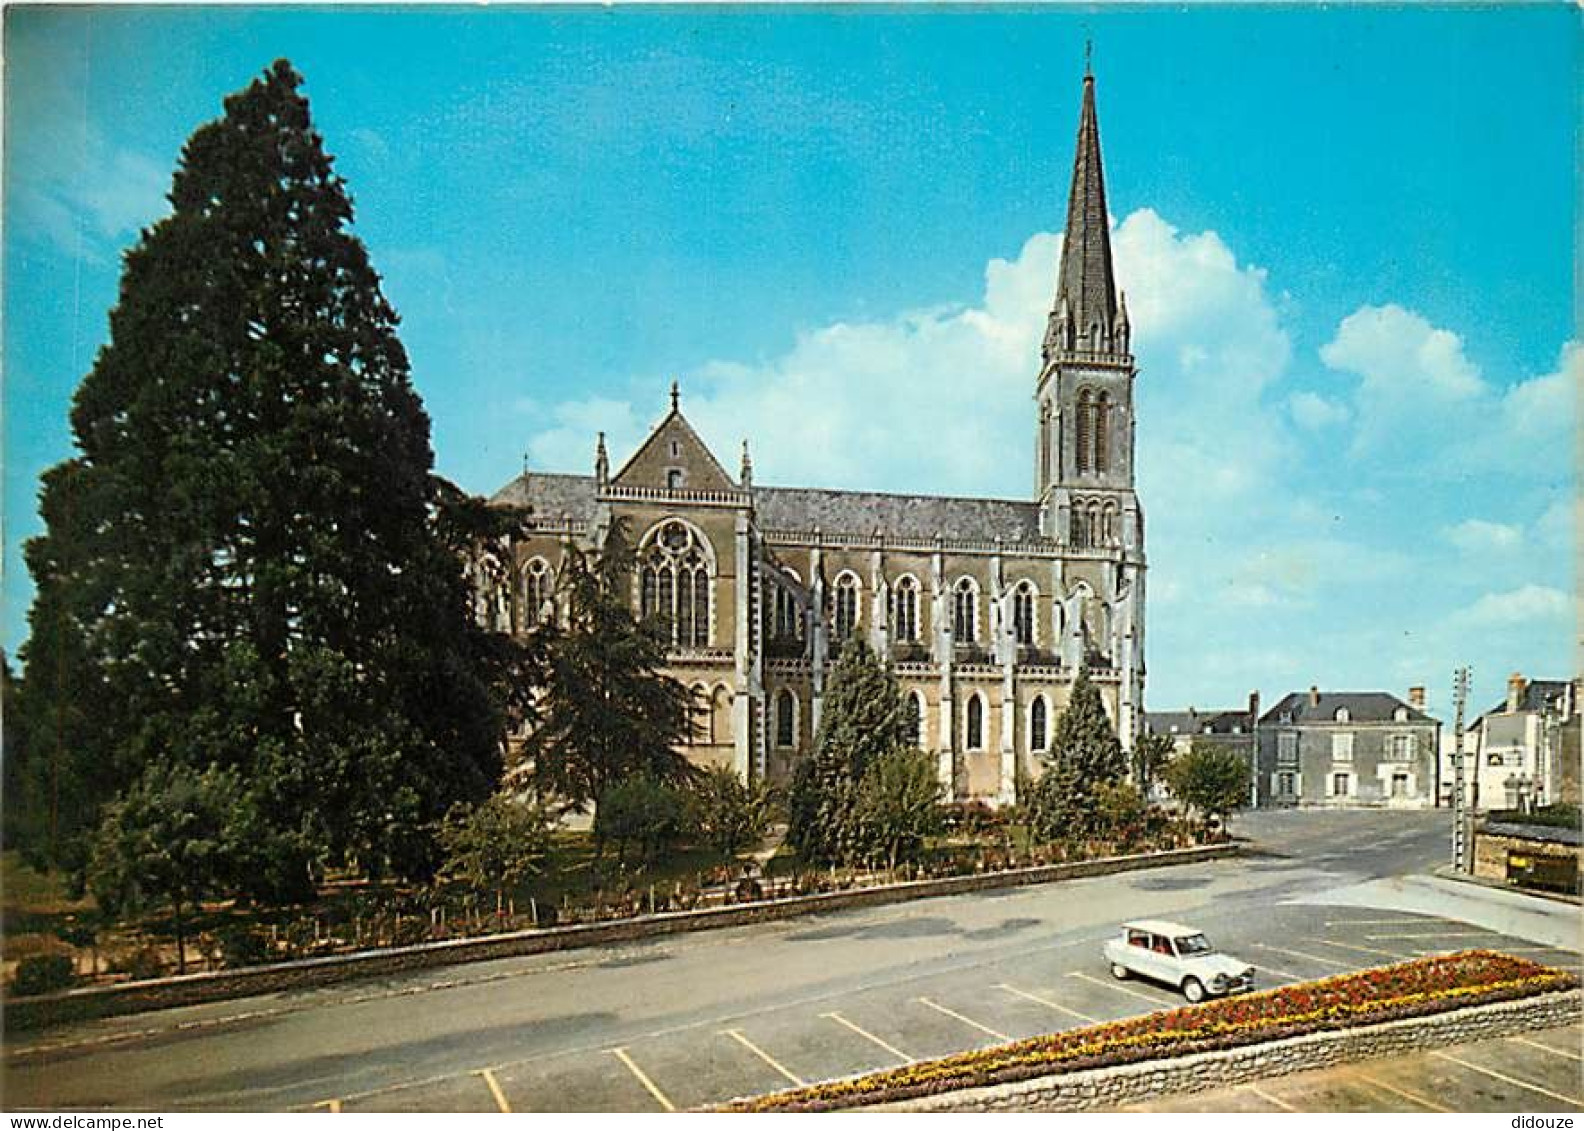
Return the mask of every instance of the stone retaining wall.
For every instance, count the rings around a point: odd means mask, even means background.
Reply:
[[[890,1104],[875,1105],[865,1109],[950,1112],[1018,1111],[1085,1111],[1158,1100],[1160,1096],[1225,1088],[1255,1080],[1431,1048],[1439,1048],[1579,1022],[1584,994],[1573,990],[1341,1031],[1316,1033],[1252,1046],[1024,1080],[1008,1084],[966,1089]]]
[[[3,1022],[8,1029],[21,1030],[72,1021],[183,1006],[404,973],[436,967],[535,954],[948,895],[1212,860],[1239,853],[1236,843],[935,879],[699,910],[659,914],[601,923],[505,933],[240,969],[73,990],[4,1001]]]

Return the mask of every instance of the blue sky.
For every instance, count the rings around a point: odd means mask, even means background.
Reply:
[[[1250,690],[1428,688],[1444,713],[1454,664],[1474,663],[1477,700],[1499,696],[1508,671],[1560,677],[1573,666],[1574,397],[1584,360],[1573,339],[1579,14],[1556,5],[1488,8],[559,8],[7,8],[5,12],[4,312],[5,646],[25,640],[29,588],[19,544],[35,532],[38,473],[69,454],[68,399],[104,338],[122,251],[157,217],[182,141],[276,56],[291,58],[357,205],[357,226],[399,312],[442,472],[474,492],[492,492],[522,467],[587,472],[601,427],[618,463],[663,409],[670,379],[682,381],[684,408],[729,467],[747,435],[761,482],[1020,497],[1030,494],[1037,337],[1051,296],[1078,110],[1085,38],[1091,35],[1119,279],[1129,295],[1138,357],[1140,490],[1149,523],[1148,702],[1157,709],[1235,704]]]

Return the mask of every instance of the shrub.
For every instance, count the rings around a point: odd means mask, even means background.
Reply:
[[[17,996],[23,996],[47,993],[67,988],[73,984],[76,978],[73,958],[63,954],[41,954],[21,959],[13,978],[12,989]]]
[[[1176,798],[1208,820],[1226,817],[1248,803],[1252,772],[1248,759],[1239,753],[1195,741],[1189,752],[1172,761],[1165,771],[1166,782]]]
[[[110,971],[125,974],[135,980],[144,980],[162,977],[166,972],[166,962],[158,948],[150,942],[129,947],[112,954],[109,961]]]
[[[855,813],[871,856],[884,858],[892,869],[900,861],[916,860],[927,839],[940,834],[945,826],[940,801],[942,787],[937,775],[936,761],[932,756],[911,748],[898,747],[880,756],[869,766],[859,786]]]
[[[272,957],[268,939],[259,931],[244,923],[229,922],[222,925],[216,932],[221,957],[225,967],[234,968],[264,964]]]
[[[636,849],[642,862],[651,862],[687,832],[687,808],[680,790],[645,776],[635,776],[605,790],[599,798],[593,831],[598,840],[617,844],[619,862],[625,863],[629,849]]]
[[[714,767],[706,772],[692,791],[694,819],[700,834],[722,856],[733,856],[743,849],[755,846],[764,838],[774,814],[774,793],[764,781],[745,782],[729,767]]]

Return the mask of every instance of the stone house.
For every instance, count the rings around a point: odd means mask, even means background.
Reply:
[[[1466,802],[1474,809],[1493,810],[1539,806],[1557,802],[1579,804],[1580,733],[1579,680],[1528,680],[1516,671],[1509,678],[1506,699],[1478,717],[1467,729],[1464,737]],[[1443,742],[1442,791],[1449,804],[1453,785],[1453,742]]]
[[[1440,722],[1424,713],[1424,688],[1410,689],[1408,702],[1386,692],[1323,692],[1312,686],[1307,693],[1291,692],[1260,716],[1257,737],[1257,803],[1278,806],[1381,806],[1418,808],[1436,805]]]

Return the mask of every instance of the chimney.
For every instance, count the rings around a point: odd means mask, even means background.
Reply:
[[[1514,713],[1519,711],[1525,688],[1525,680],[1521,673],[1515,672],[1508,678],[1508,687],[1506,708],[1508,713]]]
[[[1248,700],[1248,713],[1251,726],[1257,723],[1259,718],[1261,698],[1258,690],[1254,690],[1249,693]]]
[[[1426,705],[1425,686],[1413,686],[1408,689],[1408,700],[1411,707],[1417,711],[1424,712]]]
[[[1320,700],[1320,694],[1318,688],[1313,684],[1309,690],[1309,706],[1312,708],[1318,708]]]

